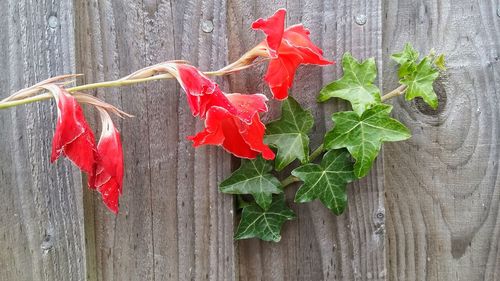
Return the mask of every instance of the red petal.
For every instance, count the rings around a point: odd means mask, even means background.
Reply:
[[[270,17],[266,19],[260,18],[253,23],[252,26],[253,29],[259,29],[263,31],[266,35],[266,42],[268,47],[268,51],[271,58],[277,58],[278,49],[281,44],[284,31],[286,11],[285,9],[279,9],[275,14]]]
[[[262,153],[262,157],[267,160],[271,160],[275,158],[275,154],[267,145],[263,143],[263,139],[265,132],[265,127],[263,123],[262,123],[258,114],[256,114],[253,119],[253,123],[249,126],[244,123],[245,127],[240,125],[239,130],[241,135],[245,141],[250,147],[252,150],[257,151]]]
[[[95,176],[96,177],[89,181],[89,185],[94,185],[102,195],[103,201],[109,209],[115,213],[118,211],[118,199],[122,192],[123,176],[123,153],[121,140],[118,130],[115,128],[109,115],[106,111],[100,109],[102,124],[102,133],[97,147],[99,158],[96,165]]]
[[[233,115],[223,108],[217,107],[212,107],[207,114],[207,119],[205,123],[206,129],[194,136],[189,137],[193,142],[195,147],[208,144],[217,145],[222,145],[224,149],[236,156],[242,158],[247,158],[252,159],[261,153],[268,159],[274,158],[274,154],[267,145],[263,144],[263,139],[265,127],[260,121],[258,114],[254,115],[252,124],[248,124],[244,122],[238,117]]]
[[[318,47],[312,43],[309,37],[310,31],[304,28],[302,24],[298,24],[290,27],[286,29],[283,35],[283,41],[291,47],[295,49],[295,53],[300,54],[302,58],[302,64],[310,64],[325,65],[332,64],[335,62],[326,60],[323,56],[323,51]],[[287,51],[285,48],[282,50],[280,50],[280,54]]]
[[[95,142],[93,133],[85,119],[84,115],[81,108],[74,97],[61,88],[50,88],[50,89],[57,101],[58,113],[58,117],[53,139],[52,146],[51,161],[56,161],[63,152],[71,161],[83,171],[87,173],[92,173],[94,169],[95,159]]]
[[[254,94],[250,95],[240,94],[234,93],[236,94],[226,94],[226,97],[237,110],[237,116],[243,121],[249,124],[252,123],[253,116],[258,112],[267,112],[268,110],[266,103],[268,101],[267,97],[261,94]]]
[[[206,112],[213,106],[222,107],[235,114],[236,110],[227,99],[216,83],[212,81],[194,67],[186,64],[177,64],[176,67],[179,74],[179,82],[186,93],[189,105],[194,116],[200,116],[201,118],[205,118]]]
[[[264,78],[268,84],[275,99],[282,100],[288,98],[288,90],[292,85],[294,76],[297,68],[301,64],[302,59],[299,54],[290,53],[288,54],[280,54],[278,58],[270,61],[267,72]]]

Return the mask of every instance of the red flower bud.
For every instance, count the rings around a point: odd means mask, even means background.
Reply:
[[[108,208],[114,213],[118,213],[118,205],[119,197],[122,193],[123,173],[123,155],[122,146],[119,133],[115,127],[108,113],[104,109],[98,108],[102,123],[102,133],[97,148],[99,156],[95,168],[95,174],[89,178],[89,186],[96,189],[101,193],[103,201]]]

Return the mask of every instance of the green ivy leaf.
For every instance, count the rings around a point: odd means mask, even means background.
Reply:
[[[419,56],[419,54],[413,47],[410,43],[406,43],[403,51],[392,55],[391,58],[399,64],[402,65],[406,63],[414,63],[418,60]]]
[[[354,168],[355,175],[360,178],[366,175],[372,166],[373,161],[376,157],[383,141],[399,141],[408,139],[411,135],[408,129],[402,124],[389,116],[392,106],[384,104],[378,104],[367,110],[360,117],[357,113],[350,111],[333,113],[332,118],[335,123],[335,127],[326,134],[324,142],[327,149],[332,149],[347,148],[350,153],[356,161]]]
[[[444,70],[445,70],[444,61],[444,56],[440,55],[434,60],[435,52],[431,50],[431,54],[425,57],[418,63],[419,53],[407,42],[403,51],[392,55],[392,59],[396,61],[400,66],[398,73],[400,79],[400,83],[406,85],[407,87],[405,95],[406,100],[411,100],[417,97],[422,97],[425,102],[430,106],[435,109],[437,108],[438,104],[437,96],[433,89],[433,83],[439,75],[438,68]]]
[[[301,179],[304,183],[298,190],[295,197],[295,202],[302,203],[309,202],[318,199],[329,209],[334,213],[338,215],[342,213],[345,209],[347,201],[346,184],[356,179],[353,172],[353,164],[350,159],[349,152],[343,150],[329,150],[323,157],[321,165],[313,164],[307,164],[297,168],[292,171],[292,175]]]
[[[393,54],[391,57],[394,60],[400,65],[398,73],[399,78],[402,78],[409,74],[413,73],[415,71],[419,57],[419,54],[413,47],[410,43],[406,43],[403,51],[402,52]]]
[[[430,60],[426,57],[417,65],[415,70],[404,77],[400,81],[402,84],[407,85],[407,88],[405,96],[406,100],[411,100],[417,97],[422,97],[425,102],[434,109],[436,109],[438,105],[438,99],[436,94],[433,88],[433,82],[438,78],[439,74],[438,70],[434,68]]]
[[[446,69],[445,62],[445,58],[444,54],[440,54],[433,62],[436,67],[443,71],[447,70]]]
[[[285,221],[294,219],[295,215],[293,211],[286,206],[284,195],[274,196],[273,201],[268,210],[264,210],[254,203],[243,208],[240,222],[235,235],[235,239],[241,239],[258,238],[267,241],[279,242],[281,239],[280,231],[282,226]]]
[[[257,204],[265,210],[268,209],[272,201],[272,193],[277,194],[283,192],[280,186],[280,181],[271,174],[272,169],[272,165],[261,157],[254,160],[242,160],[240,168],[233,172],[232,175],[221,183],[219,187],[222,193],[237,194],[250,194],[254,197]]]
[[[281,118],[266,125],[266,134],[264,139],[267,144],[271,144],[277,148],[277,153],[275,161],[275,167],[278,172],[298,158],[303,163],[308,162],[309,144],[308,134],[313,126],[314,122],[314,119],[310,111],[302,109],[298,102],[289,96],[282,104],[282,114]]]
[[[375,80],[377,72],[375,61],[373,58],[367,59],[360,63],[349,53],[345,53],[342,60],[342,64],[344,76],[340,79],[324,87],[320,92],[318,99],[319,102],[323,102],[333,97],[341,98],[350,102],[354,111],[361,115],[369,106],[381,102],[380,91],[373,83]]]

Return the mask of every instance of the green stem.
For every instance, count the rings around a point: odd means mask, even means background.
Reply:
[[[309,162],[311,162],[315,160],[324,150],[324,145],[322,144],[310,154],[309,158]]]
[[[289,176],[283,180],[281,181],[281,185],[284,189],[287,186],[299,181],[301,180],[299,178],[292,175]]]
[[[160,74],[145,78],[136,79],[122,80],[117,80],[101,82],[82,85],[74,87],[68,88],[67,89],[68,92],[74,92],[93,89],[100,88],[120,87],[140,83],[164,79],[169,79],[174,77],[169,74]]]
[[[5,102],[0,103],[0,109],[4,109],[20,105],[31,103],[44,100],[50,99],[53,96],[50,94],[46,93],[20,100],[17,100]]]
[[[386,94],[381,97],[381,101],[383,102],[394,97],[396,97],[402,95],[406,92],[407,88],[407,86],[405,85],[400,85],[399,87],[390,92]]]
[[[322,144],[317,148],[310,154],[308,163],[310,163],[313,161],[324,152],[324,145]],[[299,178],[292,175],[288,176],[288,177],[281,181],[281,185],[284,189],[287,186],[299,181],[301,180]]]

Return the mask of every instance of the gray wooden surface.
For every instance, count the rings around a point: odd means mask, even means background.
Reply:
[[[500,105],[499,101],[500,73],[500,3],[496,1],[424,1],[403,0],[399,1],[387,1],[384,8],[387,19],[384,23],[384,56],[400,48],[405,41],[415,42],[415,46],[424,53],[432,47],[447,54],[448,70],[445,76],[435,85],[441,104],[436,112],[417,102],[404,103],[402,99],[395,101],[394,115],[405,123],[413,132],[413,138],[408,141],[387,145],[384,152],[387,217],[388,258],[387,269],[390,280],[500,280],[500,219],[499,215],[500,201],[499,165],[500,147]],[[384,61],[385,88],[389,89],[397,84],[393,77],[394,65],[388,59]]]
[[[66,160],[59,161],[54,165],[50,164],[51,139],[56,119],[56,110],[53,103],[39,103],[0,112],[0,280],[84,280],[86,266],[85,255],[82,192],[82,181],[79,171]],[[74,51],[73,8],[71,2],[47,1],[28,1],[6,0],[0,2],[0,76],[0,91],[2,98],[7,94],[35,83],[48,77],[75,71]]]
[[[145,66],[171,59],[185,59],[205,70],[218,68],[234,60],[262,39],[264,35],[249,28],[254,19],[271,15],[278,8],[288,8],[287,25],[303,22],[311,31],[312,40],[324,49],[326,57],[339,61],[343,52],[349,51],[359,58],[376,57],[379,70],[378,82],[387,92],[396,86],[395,66],[387,57],[409,40],[422,52],[433,47],[447,54],[449,70],[436,86],[442,106],[435,112],[418,102],[405,103],[402,98],[394,100],[394,115],[408,125],[415,135],[411,140],[387,145],[372,172],[367,178],[349,187],[349,207],[344,215],[335,218],[318,202],[301,205],[291,204],[299,219],[285,224],[282,241],[278,244],[249,240],[234,243],[232,236],[238,215],[231,197],[218,192],[217,185],[239,162],[214,146],[194,150],[186,137],[200,130],[203,125],[191,116],[183,93],[175,81],[154,82],[144,85],[91,92],[137,117],[125,120],[115,120],[122,134],[126,164],[124,192],[119,215],[115,216],[105,209],[98,194],[87,191],[85,179],[67,160],[62,159],[55,165],[49,164],[50,146],[56,115],[54,102],[44,102],[0,111],[0,280],[496,280],[500,279],[499,222],[500,191],[498,181],[499,141],[500,33],[500,3],[493,1],[446,0],[354,1],[242,1],[220,0],[192,1],[108,0],[72,1],[68,0],[22,1],[5,0],[0,3],[0,97],[51,76],[74,72],[86,74],[78,83],[116,79]],[[330,113],[347,108],[344,102],[332,102],[320,107],[315,102],[315,95],[322,86],[342,74],[338,65],[324,67],[306,66],[298,70],[292,94],[304,105],[312,109],[317,120],[312,139],[313,147],[319,143],[326,128],[331,126]],[[261,79],[265,72],[265,65],[217,80],[226,91],[271,94]],[[272,109],[266,120],[277,116],[279,103],[271,102]],[[89,122],[96,124],[97,115],[90,109],[86,111]],[[291,203],[295,187],[291,187],[287,195]]]

